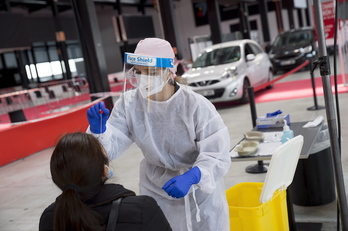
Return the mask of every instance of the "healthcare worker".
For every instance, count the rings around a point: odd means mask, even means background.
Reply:
[[[229,230],[229,218],[223,177],[228,172],[231,162],[229,154],[230,146],[230,138],[228,130],[219,114],[212,103],[201,95],[195,93],[186,86],[181,85],[174,80],[175,76],[174,54],[170,43],[162,39],[154,38],[147,38],[139,42],[133,54],[125,53],[124,70],[125,80],[136,88],[125,91],[116,102],[109,118],[109,110],[105,108],[103,101],[94,105],[87,110],[87,117],[90,125],[87,132],[94,134],[104,146],[110,159],[118,158],[134,141],[145,155],[140,164],[140,179],[139,186],[140,194],[152,196],[161,207],[171,226],[175,231],[198,230],[225,231]]]

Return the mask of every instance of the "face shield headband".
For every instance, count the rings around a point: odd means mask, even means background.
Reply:
[[[129,53],[125,53],[124,57],[125,63],[135,65],[144,66],[155,67],[170,68],[174,68],[174,59],[170,58],[162,58],[147,56],[137,55]]]

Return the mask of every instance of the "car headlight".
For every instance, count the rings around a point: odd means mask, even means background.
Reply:
[[[308,53],[312,51],[312,47],[310,44],[309,46],[302,48],[303,53]]]
[[[226,70],[222,73],[221,78],[223,79],[228,78],[232,78],[232,80],[233,80],[237,79],[238,75],[237,68],[235,67],[231,67],[227,69],[224,69]]]

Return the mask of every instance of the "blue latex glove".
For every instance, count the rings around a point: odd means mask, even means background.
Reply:
[[[104,133],[106,129],[106,122],[109,116],[110,112],[105,106],[103,101],[100,102],[94,105],[87,110],[87,118],[90,125],[90,129],[92,133],[97,134]]]
[[[176,198],[181,198],[185,196],[188,192],[191,186],[191,185],[196,184],[200,181],[201,177],[201,173],[199,168],[198,167],[194,167],[183,174],[172,178],[161,188],[166,191],[168,195],[173,197]]]
[[[271,113],[267,113],[266,115],[267,119],[269,117],[273,117],[279,115],[277,114],[282,114],[282,111],[281,110],[277,110],[277,111]]]

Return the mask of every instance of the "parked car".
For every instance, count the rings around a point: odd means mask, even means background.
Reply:
[[[274,69],[274,74],[280,70],[287,71],[293,69],[308,60],[309,56],[314,57],[316,54],[316,45],[314,35],[314,30],[311,26],[298,29],[294,29],[280,33],[269,47],[266,48],[266,51],[268,51],[269,57],[273,65]],[[306,65],[307,69],[309,68],[309,65]]]
[[[248,39],[239,40],[217,44],[205,49],[193,63],[192,66],[183,76],[192,90],[206,97],[212,102],[219,102],[240,100],[240,102],[245,103],[249,102],[248,89],[249,86],[256,87],[273,79],[273,68],[268,56],[256,42]],[[272,88],[271,84],[268,88]]]

